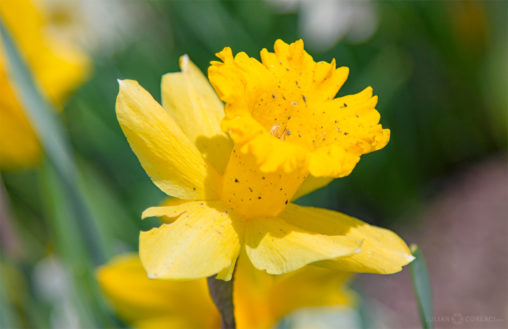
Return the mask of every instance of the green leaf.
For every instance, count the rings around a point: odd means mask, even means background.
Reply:
[[[17,328],[18,326],[15,317],[14,309],[8,298],[7,289],[9,283],[5,278],[3,258],[0,252],[0,328]]]
[[[426,264],[422,253],[416,244],[411,246],[412,253],[415,258],[413,262],[410,265],[411,275],[414,291],[416,296],[423,329],[433,329],[433,323],[432,321],[433,313],[431,287]]]
[[[67,198],[75,213],[76,223],[83,235],[87,248],[92,255],[96,264],[102,264],[104,260],[103,251],[95,239],[98,235],[88,206],[84,201],[83,195],[78,186],[78,176],[70,144],[66,136],[64,127],[55,109],[46,101],[37,87],[26,64],[25,64],[4,23],[0,19],[0,38],[3,43],[3,47],[8,66],[8,74],[14,82],[16,93],[38,137],[66,192]]]
[[[84,237],[79,227],[73,224],[77,215],[69,200],[68,192],[60,180],[54,167],[46,161],[39,172],[41,193],[43,200],[44,212],[48,221],[47,225],[52,233],[52,240],[61,259],[65,265],[65,272],[70,276],[72,284],[67,287],[70,291],[72,307],[77,313],[82,328],[95,328],[111,326],[100,296],[99,289],[94,274],[92,261],[83,241]]]

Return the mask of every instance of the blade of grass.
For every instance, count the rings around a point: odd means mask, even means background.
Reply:
[[[63,125],[52,106],[46,102],[36,85],[27,66],[23,61],[4,23],[0,19],[0,38],[3,44],[8,66],[8,73],[15,83],[15,90],[36,132],[51,163],[55,169],[76,215],[76,224],[80,229],[84,237],[85,243],[96,264],[100,264],[104,262],[103,252],[99,244],[95,242],[94,237],[98,236],[96,227],[94,226],[90,211],[77,184],[77,175],[70,145],[66,136]]]
[[[72,279],[69,286],[73,307],[76,311],[83,328],[99,328],[111,326],[100,297],[98,287],[93,274],[93,265],[89,254],[84,246],[83,239],[80,229],[73,224],[73,220],[76,215],[68,201],[67,191],[60,180],[54,167],[47,162],[40,169],[40,187],[46,216],[49,220],[48,224],[52,233],[52,242],[54,243],[59,256],[64,263],[67,275]]]
[[[0,253],[0,328],[17,328],[19,327],[15,319],[14,310],[11,303],[9,302],[7,294],[7,287],[8,283],[5,277],[3,267],[3,258]]]
[[[411,246],[412,253],[415,258],[413,262],[410,264],[411,276],[415,295],[417,300],[422,326],[425,329],[433,329],[433,323],[432,321],[433,313],[431,287],[426,264],[422,253],[416,244]]]
[[[126,210],[122,202],[107,183],[107,177],[104,176],[90,164],[83,160],[78,158],[77,164],[80,172],[80,184],[92,212],[95,223],[99,230],[100,235],[96,238],[102,240],[102,244],[105,248],[105,253],[108,259],[111,258],[126,248],[136,251],[139,232],[138,222],[138,217],[132,217]]]

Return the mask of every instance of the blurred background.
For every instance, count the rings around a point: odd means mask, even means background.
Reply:
[[[116,79],[136,79],[160,101],[160,79],[164,73],[178,71],[178,57],[186,53],[205,72],[215,53],[227,45],[257,58],[261,48],[271,49],[276,38],[289,42],[302,38],[315,61],[337,59],[337,65],[350,67],[350,77],[338,95],[355,93],[370,85],[379,97],[378,109],[382,125],[392,130],[391,141],[385,149],[363,157],[351,175],[305,197],[298,203],[334,209],[398,232],[409,243],[417,243],[427,258],[434,299],[434,323],[436,328],[506,328],[508,319],[508,171],[507,152],[508,104],[508,4],[503,1],[252,0],[246,1],[80,0],[36,0],[48,24],[46,32],[79,45],[90,57],[92,63],[87,81],[74,91],[66,102],[61,117],[75,157],[80,179],[78,183],[91,210],[90,230],[84,231],[69,207],[64,190],[45,160],[33,169],[1,170],[0,280],[0,316],[23,328],[82,328],[123,326],[112,314],[93,281],[94,268],[117,254],[137,249],[138,230],[148,228],[140,219],[141,210],[159,203],[165,195],[153,185],[132,153],[116,120],[114,105],[118,89]],[[358,275],[353,285],[364,299],[360,328],[419,328],[417,308],[407,270],[394,276]],[[96,251],[87,247],[87,239],[95,242]]]

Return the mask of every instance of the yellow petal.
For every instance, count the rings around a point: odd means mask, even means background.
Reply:
[[[194,321],[190,320],[193,317],[197,318],[195,314],[191,314],[187,311],[185,315],[178,318],[172,316],[162,315],[158,317],[153,317],[135,322],[132,323],[132,327],[138,329],[159,329],[163,328],[168,329],[195,329],[199,328],[208,329],[220,329],[220,319],[217,319],[217,323],[209,324],[202,324],[195,320]],[[133,310],[134,313],[137,310]],[[207,320],[203,318],[202,320]]]
[[[22,167],[35,165],[40,159],[41,149],[38,139],[29,121],[20,105],[14,97],[14,93],[7,84],[3,84],[0,71],[0,89],[3,93],[4,97],[0,97],[0,169],[12,169]]]
[[[188,202],[188,200],[184,200],[175,198],[166,198],[161,204],[161,206],[156,207],[152,207],[145,209],[142,214],[142,219],[150,217],[158,217],[164,223],[171,223],[183,212],[178,212],[177,210],[168,208],[168,207],[172,207],[180,205]]]
[[[308,176],[304,181],[295,194],[292,198],[292,200],[296,200],[301,197],[312,192],[329,184],[333,179],[334,178]]]
[[[218,94],[225,103],[225,117],[222,124],[223,129],[230,132],[233,140],[256,157],[263,171],[274,171],[282,168],[286,171],[303,169],[315,177],[343,177],[351,172],[363,154],[377,150],[385,146],[389,139],[389,131],[382,128],[379,122],[379,114],[376,110],[377,97],[373,97],[371,88],[367,88],[358,94],[335,98],[336,94],[347,78],[349,70],[344,67],[337,68],[334,60],[329,63],[320,62],[316,63],[303,47],[303,42],[299,40],[289,45],[280,40],[276,40],[273,54],[265,49],[261,51],[262,63],[242,52],[234,56],[230,48],[226,48],[216,55],[222,60],[212,62],[209,71],[209,78]]]
[[[149,279],[137,255],[133,254],[128,254],[117,257],[97,270],[96,275],[102,289],[116,311],[122,319],[138,328],[146,329],[153,328],[219,328],[219,315],[209,295],[206,280],[178,281]]]
[[[355,295],[346,289],[346,284],[349,279],[350,274],[312,266],[308,266],[287,274],[272,276],[263,271],[256,270],[243,253],[239,258],[235,276],[233,294],[235,309],[235,318],[238,329],[264,329],[275,328],[276,324],[285,316],[295,310],[306,307],[335,306],[341,306],[352,305],[355,301]]]
[[[360,240],[353,238],[323,231],[317,232],[313,230],[312,225],[304,229],[295,226],[285,221],[281,216],[284,212],[277,217],[254,218],[248,221],[245,231],[245,237],[246,251],[250,259],[256,268],[266,271],[271,274],[280,274],[290,272],[306,265],[317,261],[349,255],[359,252],[361,244]]]
[[[291,204],[279,215],[292,225],[307,230],[313,230],[319,233],[326,232],[329,234],[336,234],[351,237],[363,241],[360,253],[358,253],[320,263],[322,264],[337,269],[345,271],[379,273],[384,274],[394,273],[399,271],[406,265],[414,259],[407,245],[401,238],[391,231],[371,225],[354,218],[341,213],[324,209],[309,207],[304,207]]]
[[[223,105],[206,78],[186,55],[180,58],[180,65],[182,72],[165,74],[162,79],[162,105],[171,115],[186,135],[196,146],[200,150],[204,157],[219,173],[223,172],[231,151],[232,143],[229,137],[223,133],[220,127],[220,122],[224,115]]]
[[[240,221],[232,211],[220,202],[198,202],[193,201],[170,207],[165,207],[164,211],[157,211],[155,215],[171,217],[180,216],[171,224],[164,224],[147,232],[140,232],[140,258],[150,277],[156,278],[189,279],[207,277],[215,274],[232,265],[238,255],[240,248],[241,225]],[[148,214],[154,214],[155,210],[151,209]]]
[[[168,113],[153,99],[151,95],[136,82],[131,80],[121,80],[120,89],[117,99],[116,108],[118,119],[123,131],[127,138],[131,147],[145,170],[157,186],[163,191],[169,195],[184,199],[212,199],[216,197],[219,178],[217,173],[202,157],[199,151],[181,130]]]

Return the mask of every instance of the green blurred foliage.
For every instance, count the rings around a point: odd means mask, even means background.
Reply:
[[[411,214],[451,176],[459,169],[499,153],[506,153],[508,120],[507,65],[507,4],[501,1],[380,1],[376,3],[379,25],[371,38],[359,44],[343,40],[324,52],[307,47],[307,51],[318,61],[336,58],[338,65],[350,66],[350,77],[339,94],[355,93],[370,85],[379,97],[378,108],[383,126],[392,129],[391,141],[385,149],[363,157],[353,173],[302,199],[301,203],[335,209],[384,226],[411,225]],[[95,239],[107,258],[124,251],[137,249],[138,230],[152,225],[140,221],[141,211],[164,200],[165,195],[152,184],[129,147],[116,119],[114,108],[118,79],[136,79],[160,101],[160,80],[163,73],[178,71],[178,57],[186,53],[204,72],[216,52],[227,46],[257,57],[261,48],[271,49],[276,38],[291,42],[299,38],[300,13],[280,13],[263,0],[237,1],[183,1],[126,1],[146,8],[145,17],[133,19],[137,26],[111,51],[98,50],[93,54],[94,70],[90,80],[76,92],[66,106],[63,121],[75,154],[80,177],[77,183],[84,194],[99,232]],[[34,270],[41,260],[56,254],[72,277],[71,294],[84,325],[111,325],[112,321],[92,280],[95,264],[70,213],[58,179],[47,165],[31,170],[2,173],[9,200],[20,251],[0,257],[0,288],[5,287],[7,268],[14,268],[23,288],[18,291],[13,313],[21,315],[16,317],[1,316],[0,326],[22,321],[24,327],[49,327],[51,304],[39,296],[34,284]],[[6,300],[14,298],[4,289],[0,289],[0,310],[7,312]]]

